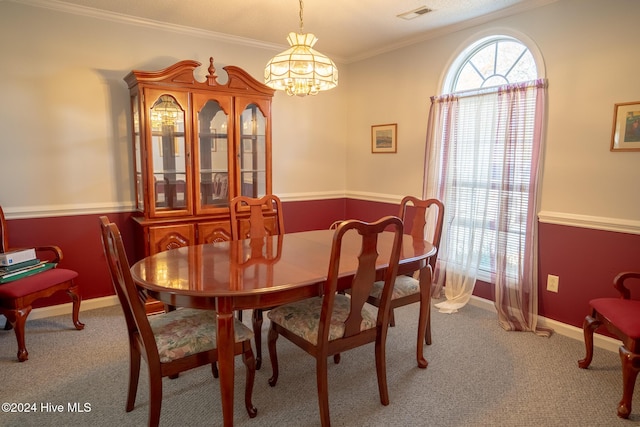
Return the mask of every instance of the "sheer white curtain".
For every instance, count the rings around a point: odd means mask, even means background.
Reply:
[[[435,294],[444,286],[446,300],[435,305],[440,311],[455,312],[469,301],[479,274],[488,275],[496,287],[496,303],[501,325],[507,329],[536,330],[537,314],[536,240],[538,171],[542,142],[542,125],[544,117],[546,80],[536,80],[531,82],[511,84],[489,91],[432,97],[429,117],[425,164],[424,197],[439,197],[445,204],[445,223],[435,278]]]
[[[500,324],[505,330],[530,331],[547,337],[552,333],[551,329],[538,327],[538,317],[537,210],[539,203],[539,184],[541,177],[543,126],[546,110],[546,80],[538,80],[533,82],[510,85],[499,91],[499,99],[498,110],[505,112],[498,125],[497,138],[504,139],[504,163],[503,181],[509,185],[501,191],[502,202],[496,220],[498,230],[508,229],[516,232],[498,234],[496,241],[495,302]],[[521,256],[508,259],[503,255],[510,252],[509,245],[515,246]],[[510,241],[509,235],[517,234],[521,236],[519,244],[515,245]],[[521,211],[520,220],[514,221],[510,213],[515,210]],[[527,148],[524,141],[531,141],[531,149]],[[528,168],[519,165],[524,161],[530,164]],[[511,190],[516,186],[523,189],[519,192]]]

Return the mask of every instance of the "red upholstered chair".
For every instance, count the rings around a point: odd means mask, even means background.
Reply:
[[[580,368],[588,368],[592,360],[593,354],[593,335],[596,329],[603,326],[622,341],[619,351],[622,364],[623,390],[622,398],[618,405],[617,413],[620,418],[628,418],[631,412],[634,388],[637,376],[640,369],[640,300],[631,298],[631,290],[626,286],[634,279],[640,279],[640,272],[623,272],[616,276],[613,283],[614,287],[620,294],[620,298],[602,298],[594,299],[589,302],[591,309],[591,314],[586,316],[583,325],[586,357],[578,362]],[[640,280],[635,280],[636,284],[640,285]]]
[[[18,346],[17,358],[21,362],[26,361],[28,357],[25,340],[25,327],[27,318],[32,309],[33,302],[38,299],[48,297],[59,291],[66,291],[73,301],[72,315],[73,323],[76,329],[81,330],[85,325],[78,321],[81,298],[78,293],[78,289],[73,280],[78,276],[77,272],[67,269],[56,268],[0,285],[0,313],[8,319],[4,330],[14,329]],[[43,246],[35,248],[38,255],[42,260],[46,259],[56,264],[62,260],[62,252],[58,246]],[[5,216],[0,206],[0,253],[10,251]]]

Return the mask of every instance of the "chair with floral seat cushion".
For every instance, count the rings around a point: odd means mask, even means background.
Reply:
[[[260,239],[265,237],[284,234],[284,221],[281,200],[275,195],[267,195],[261,198],[252,198],[244,196],[237,196],[230,201],[230,217],[232,240],[253,239]],[[256,348],[256,369],[260,369],[262,360],[262,340],[263,311],[267,309],[254,309],[252,313],[252,322]],[[241,311],[238,318],[242,319]]]
[[[316,375],[321,422],[323,426],[330,426],[328,393],[327,358],[353,348],[375,342],[376,370],[381,403],[388,406],[389,400],[386,376],[386,338],[389,322],[389,310],[391,290],[397,272],[402,238],[403,221],[396,217],[385,217],[371,224],[356,220],[343,221],[334,233],[327,278],[323,285],[321,296],[311,298],[273,308],[268,314],[271,324],[268,337],[268,346],[273,372],[268,384],[275,387],[279,374],[276,343],[279,336],[285,337],[316,359]],[[376,266],[381,264],[389,266],[385,269],[385,284],[380,308],[365,303],[376,277]],[[390,251],[379,250],[378,244],[384,229],[390,229],[393,242]],[[350,259],[341,255],[343,242],[361,249],[359,255]],[[356,272],[352,277],[339,277],[340,271]],[[348,293],[338,292],[347,289]]]
[[[444,205],[439,199],[430,199],[422,200],[412,196],[406,196],[401,200],[399,215],[407,225],[409,218],[412,222],[410,235],[415,239],[424,240],[429,240],[437,250],[441,240],[444,217]],[[391,309],[390,318],[391,326],[395,325],[394,313],[395,308],[414,303],[422,303],[419,280],[409,275],[398,275],[395,282],[391,299]],[[374,284],[374,288],[368,300],[369,303],[378,306],[380,302],[380,297],[384,282],[379,281]],[[425,328],[425,343],[431,345],[430,307],[427,307],[427,318]],[[430,237],[426,237],[425,228],[427,228],[429,214],[434,214],[433,232]],[[435,270],[437,252],[429,258],[430,274]],[[409,209],[414,212],[411,218],[408,214]],[[431,277],[429,277],[427,282],[431,284]],[[418,342],[417,346],[422,346],[422,342]]]
[[[18,347],[17,357],[20,362],[28,360],[28,352],[26,346],[25,332],[26,320],[32,309],[33,302],[39,299],[49,297],[55,293],[63,291],[67,293],[72,301],[72,321],[76,330],[82,330],[85,325],[79,321],[79,315],[81,299],[77,285],[73,280],[79,275],[76,271],[60,268],[56,268],[63,257],[62,250],[57,246],[38,246],[34,248],[38,257],[42,260],[46,259],[56,267],[36,274],[31,276],[25,277],[0,285],[0,314],[4,315],[7,320],[5,330],[14,329]],[[0,254],[14,249],[9,246],[7,226],[3,211],[0,206]]]
[[[591,313],[585,317],[583,328],[586,351],[586,357],[578,362],[580,368],[587,369],[591,363],[593,356],[593,336],[596,329],[603,326],[622,341],[619,351],[622,365],[623,393],[617,409],[618,416],[627,419],[631,413],[633,394],[637,376],[640,370],[640,298],[632,299],[632,294],[629,285],[634,281],[636,285],[640,285],[640,272],[623,272],[616,276],[613,283],[614,288],[620,293],[620,297],[616,298],[608,297],[594,299],[589,302]]]
[[[145,359],[149,374],[149,426],[159,425],[162,400],[162,377],[174,378],[181,372],[210,363],[214,377],[217,377],[216,363],[218,359],[216,340],[216,312],[211,310],[199,310],[187,308],[181,308],[161,314],[147,316],[145,309],[146,294],[133,280],[121,236],[117,226],[103,216],[100,219],[103,245],[112,280],[124,313],[129,337],[130,369],[126,412],[134,410],[141,362],[141,356]],[[237,320],[234,325],[235,333],[234,354],[243,356],[243,361],[246,367],[245,404],[247,412],[252,419],[258,412],[251,401],[255,374],[255,360],[251,346],[252,331]]]

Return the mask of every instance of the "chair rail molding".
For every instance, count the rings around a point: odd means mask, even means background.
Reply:
[[[607,231],[635,234],[640,234],[640,221],[619,218],[603,217],[567,213],[547,211],[539,211],[538,218],[541,223],[553,224]]]
[[[12,207],[8,206],[4,209],[6,219],[22,219],[41,218],[70,216],[126,212],[133,212],[135,209],[133,202],[114,202],[110,203],[88,203],[69,205],[42,205],[18,207]]]

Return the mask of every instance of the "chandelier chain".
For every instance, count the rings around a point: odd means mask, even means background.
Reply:
[[[300,23],[300,34],[303,34],[303,0],[299,0],[300,9],[299,13]]]

